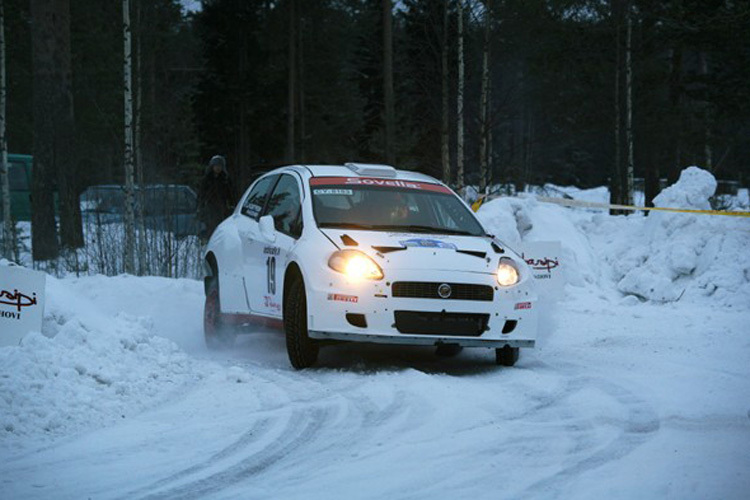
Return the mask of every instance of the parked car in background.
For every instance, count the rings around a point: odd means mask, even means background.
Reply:
[[[33,157],[29,155],[17,154],[8,154],[9,178],[9,182],[11,202],[11,214],[14,219],[18,221],[31,221],[31,216],[30,192],[31,184],[31,173]],[[2,190],[0,190],[0,219],[3,215],[3,199]]]
[[[124,186],[118,185],[98,185],[87,188],[81,195],[80,201],[82,217],[84,224],[89,223],[110,224],[108,223],[122,223],[124,215]]]
[[[189,186],[173,184],[153,184],[144,186],[142,194],[138,186],[135,191],[135,208],[137,216],[139,205],[143,203],[144,224],[146,228],[174,233],[177,238],[199,234],[200,224],[196,216],[197,204],[197,195]],[[104,224],[123,223],[125,213],[125,190],[123,185],[92,185],[84,191],[80,197],[82,216],[85,223]]]

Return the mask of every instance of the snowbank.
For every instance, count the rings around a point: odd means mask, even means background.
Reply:
[[[79,292],[73,282],[48,277],[43,332],[29,333],[18,347],[0,348],[0,443],[10,443],[30,436],[51,438],[105,425],[131,416],[177,392],[186,385],[206,377],[217,369],[214,365],[188,357],[173,341],[152,334],[153,327],[151,317],[137,317],[121,312],[107,314],[96,301],[89,300]],[[129,299],[143,284],[136,279],[98,277],[87,278],[89,288],[108,286],[118,295],[122,308],[127,308]],[[162,287],[169,283],[179,286],[180,281],[161,279]],[[174,301],[180,300],[178,294],[174,294]]]
[[[711,301],[725,306],[750,307],[750,225],[747,220],[728,217],[693,214],[656,212],[643,220],[641,236],[635,241],[622,243],[618,252],[610,259],[618,289],[623,293],[658,302],[668,302],[681,299],[704,300],[711,296]],[[678,182],[662,191],[654,200],[655,206],[704,210],[711,210],[709,199],[714,194],[717,182],[709,172],[691,166],[682,172]]]
[[[477,214],[486,229],[512,248],[522,242],[539,241],[560,241],[562,245],[562,257],[566,282],[578,286],[588,283],[598,283],[600,278],[600,266],[588,240],[580,225],[582,220],[573,212],[555,205],[542,203],[530,198],[498,198],[483,205]]]
[[[522,198],[500,198],[484,204],[477,214],[488,230],[510,245],[525,241],[559,240],[562,244],[567,283],[574,285],[593,284],[614,288],[622,294],[656,302],[669,302],[679,300],[705,301],[708,297],[715,305],[750,308],[750,224],[747,219],[694,214],[653,212],[647,217],[637,213],[627,216],[610,217],[604,212],[595,213],[584,209],[569,209]],[[709,200],[716,188],[716,179],[709,173],[694,166],[683,171],[677,183],[663,190],[654,201],[656,206],[702,210],[711,209]],[[596,202],[605,193],[602,189],[585,191],[566,190],[577,198]]]

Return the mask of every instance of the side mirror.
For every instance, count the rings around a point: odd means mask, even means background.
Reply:
[[[260,232],[263,237],[272,242],[275,241],[276,236],[275,231],[275,226],[273,217],[270,215],[265,215],[260,218],[259,221]]]

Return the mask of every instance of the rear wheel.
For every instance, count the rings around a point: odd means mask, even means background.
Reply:
[[[316,362],[319,349],[317,342],[308,336],[306,301],[304,284],[301,278],[297,278],[292,281],[284,306],[284,325],[288,355],[290,362],[295,369],[302,369],[310,367]]]
[[[507,345],[496,349],[496,364],[503,366],[514,366],[516,362],[519,358],[519,348]]]
[[[204,308],[204,335],[206,344],[209,349],[218,349],[231,347],[234,343],[236,334],[230,325],[227,325],[221,312],[218,282],[214,276],[209,284],[207,289]]]

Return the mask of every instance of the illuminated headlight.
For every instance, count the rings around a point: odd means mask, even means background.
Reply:
[[[502,258],[500,261],[497,272],[497,281],[502,286],[512,286],[519,282],[519,273],[517,268],[512,260],[508,258]]]
[[[376,280],[382,279],[384,275],[380,267],[369,257],[360,251],[354,250],[342,250],[334,253],[329,259],[328,266],[336,271],[344,274],[349,278],[355,280],[369,279]]]

